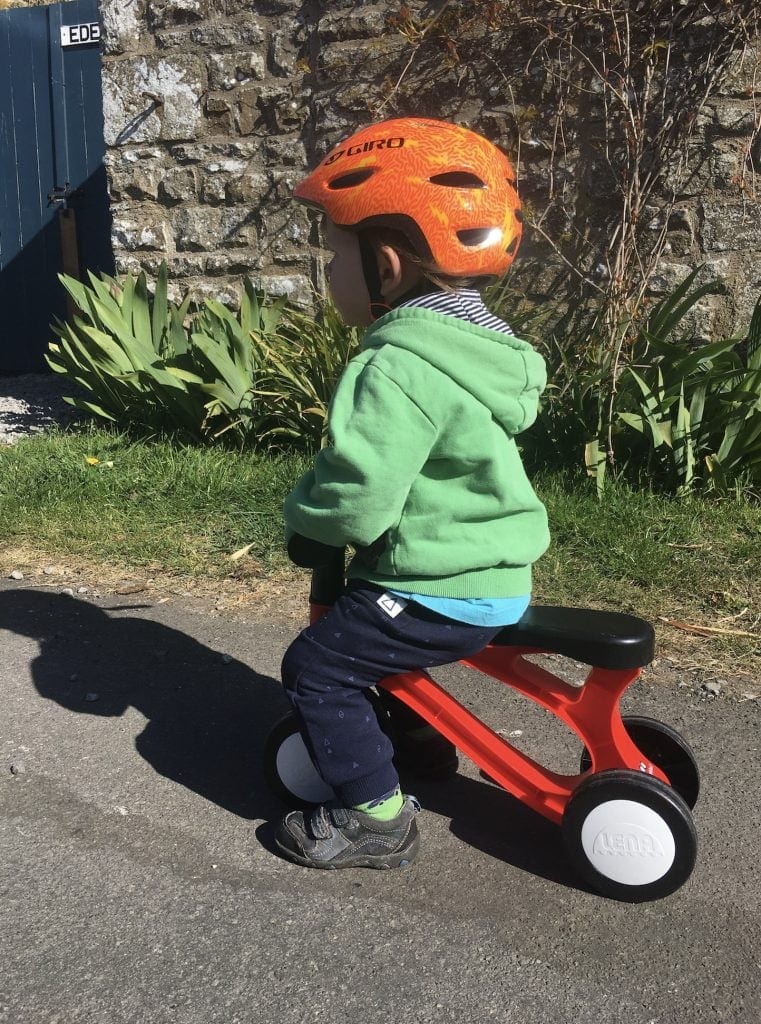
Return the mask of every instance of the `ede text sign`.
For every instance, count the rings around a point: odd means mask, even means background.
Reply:
[[[61,46],[66,47],[98,43],[101,37],[101,30],[98,22],[60,26]]]

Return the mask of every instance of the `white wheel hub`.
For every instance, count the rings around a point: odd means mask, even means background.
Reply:
[[[309,756],[303,740],[299,733],[294,733],[283,741],[278,749],[276,759],[276,771],[282,783],[295,797],[308,803],[322,803],[335,797],[333,791],[319,776]]]
[[[587,815],[581,830],[581,841],[584,852],[595,869],[607,878],[624,885],[647,885],[660,879],[668,872],[674,861],[676,850],[673,834],[668,824],[660,814],[641,803],[629,800],[610,800],[600,804]]]

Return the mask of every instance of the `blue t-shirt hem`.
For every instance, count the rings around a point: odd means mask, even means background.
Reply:
[[[480,626],[508,626],[518,622],[530,604],[530,595],[508,598],[465,598],[461,599],[438,597],[392,590],[392,594],[414,602],[455,621]]]

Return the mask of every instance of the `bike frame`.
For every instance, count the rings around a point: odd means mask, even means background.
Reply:
[[[414,711],[465,754],[492,779],[539,814],[558,824],[574,790],[590,773],[623,768],[643,772],[668,783],[666,775],[634,745],[622,721],[619,704],[622,694],[641,675],[641,669],[606,669],[592,666],[584,684],[576,687],[529,660],[526,656],[553,653],[539,648],[490,645],[476,655],[460,662],[513,688],[558,718],[578,736],[591,756],[591,769],[569,777],[549,770],[501,737],[447,692],[423,670],[390,676],[378,683]],[[313,579],[313,598],[309,609],[312,623],[327,612],[340,591],[333,576],[333,592]]]

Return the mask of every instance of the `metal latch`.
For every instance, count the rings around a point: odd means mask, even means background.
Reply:
[[[72,199],[81,198],[84,193],[82,188],[72,189],[68,180],[64,186],[55,186],[52,191],[48,194],[48,204],[60,204],[60,208],[65,210],[68,209],[69,203]]]

